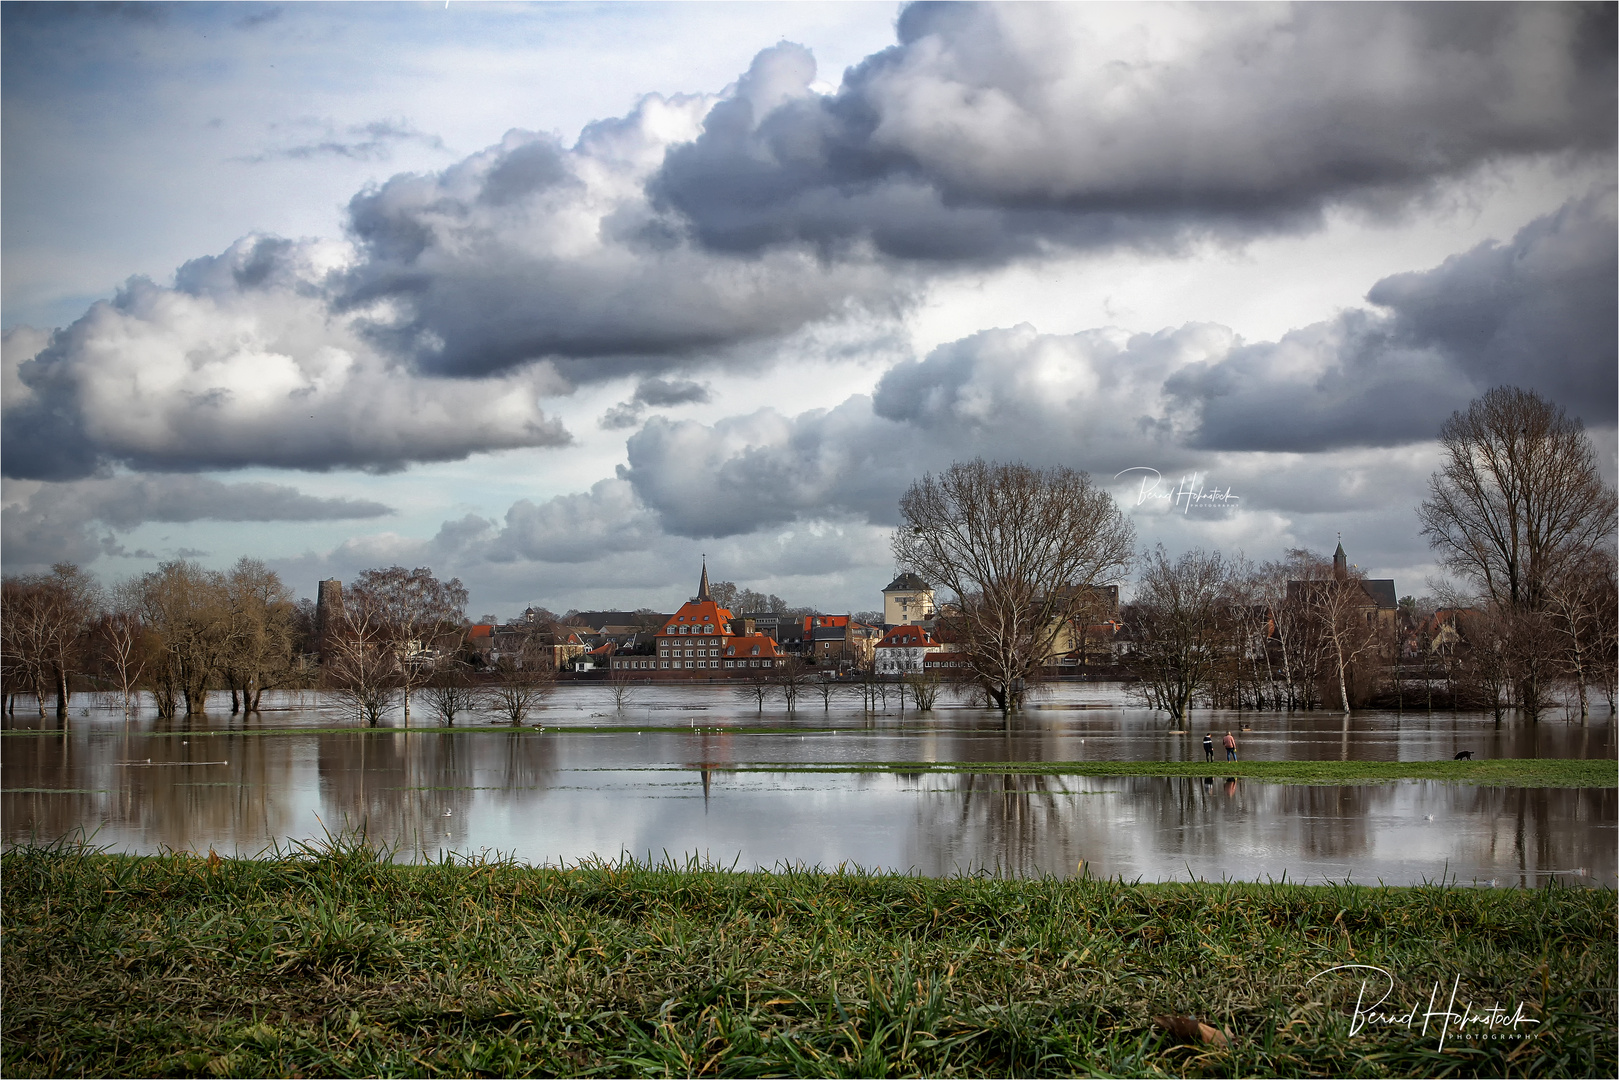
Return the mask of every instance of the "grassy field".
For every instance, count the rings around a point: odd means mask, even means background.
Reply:
[[[1094,880],[937,879],[856,873],[739,873],[702,867],[587,866],[555,871],[496,861],[397,866],[362,841],[342,839],[254,860],[112,856],[73,846],[15,849],[2,856],[4,1009],[0,1024],[3,1075],[1020,1075],[1615,1076],[1615,895],[1612,890],[1318,887],[1246,884],[1134,885]],[[1414,1022],[1355,1027],[1354,1005],[1368,968],[1313,977],[1338,964],[1368,964],[1391,972],[1396,984],[1383,1010],[1419,1013]],[[1521,1008],[1525,1023],[1481,1037],[1478,1024],[1420,1031],[1434,986],[1443,1012],[1456,979],[1455,1012]],[[1152,1022],[1159,1013],[1190,1016],[1230,1034],[1230,1047],[1186,1041]]]

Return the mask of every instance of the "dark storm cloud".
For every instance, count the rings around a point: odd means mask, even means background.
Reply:
[[[126,555],[122,546],[112,539],[112,532],[125,532],[147,522],[184,523],[203,521],[246,522],[292,521],[301,522],[371,519],[392,514],[392,508],[371,500],[311,496],[285,485],[262,482],[226,483],[198,476],[123,476],[44,485],[25,493],[8,489],[3,500],[3,539],[7,567],[40,566],[63,560],[88,561],[101,554]]]
[[[1504,158],[1541,154],[1608,154],[1615,138],[1613,5],[1300,5],[1281,9],[1215,5],[1131,10],[1151,25],[1136,43],[1118,34],[1107,6],[918,4],[906,9],[898,23],[899,43],[847,71],[838,93],[824,98],[807,90],[815,68],[806,51],[787,44],[761,53],[732,96],[709,112],[698,140],[672,149],[651,187],[660,205],[680,211],[702,243],[715,250],[748,253],[805,241],[832,252],[867,243],[895,259],[999,262],[1056,247],[1159,246],[1202,235],[1240,236],[1312,225],[1329,205],[1352,204],[1392,210],[1443,181]]]
[[[1227,328],[1202,323],[1136,336],[1107,329],[1052,336],[1026,326],[980,332],[888,369],[871,398],[856,395],[835,409],[787,416],[768,410],[707,425],[654,418],[628,442],[629,468],[622,474],[670,533],[687,537],[729,536],[831,513],[890,523],[899,495],[915,476],[973,456],[1075,466],[1105,478],[1122,469],[1147,465],[1169,474],[1233,452],[1335,453],[1287,466],[1305,485],[1269,478],[1272,461],[1248,462],[1238,475],[1289,512],[1314,508],[1309,491],[1330,491],[1334,505],[1349,506],[1351,492],[1322,486],[1321,478],[1355,455],[1429,442],[1449,414],[1495,384],[1510,383],[1535,388],[1595,426],[1611,428],[1615,420],[1617,242],[1613,190],[1593,193],[1525,226],[1509,243],[1483,244],[1426,272],[1396,275],[1373,286],[1370,306],[1291,332],[1277,341],[1246,344]],[[1406,469],[1408,459],[1372,460],[1365,468]]]
[[[783,249],[753,257],[704,252],[683,238],[684,226],[649,207],[644,182],[678,134],[695,134],[707,100],[652,96],[626,118],[590,125],[572,149],[538,134],[513,130],[500,144],[435,175],[400,175],[353,198],[347,224],[361,257],[334,281],[334,301],[343,309],[366,315],[370,339],[425,371],[454,376],[479,376],[543,359],[576,384],[665,371],[672,356],[721,360],[737,344],[782,336],[806,324],[893,302],[906,288],[895,275],[855,259],[828,265],[806,250]]]
[[[1366,296],[1375,308],[1350,311],[1335,320],[1292,332],[1278,342],[1239,347],[1220,359],[1190,365],[1165,383],[1170,396],[1201,419],[1188,444],[1201,449],[1314,451],[1349,446],[1397,445],[1434,438],[1444,417],[1493,385],[1512,384],[1533,388],[1592,424],[1612,425],[1619,396],[1619,304],[1619,242],[1616,238],[1615,193],[1610,189],[1594,192],[1524,226],[1508,244],[1489,242],[1450,258],[1434,269],[1391,276],[1376,283]]]
[[[628,115],[590,125],[573,146],[524,130],[435,174],[400,174],[350,200],[347,243],[252,237],[180,268],[172,288],[139,278],[30,351],[7,349],[2,445],[8,477],[83,478],[113,465],[175,471],[252,466],[393,469],[496,449],[567,444],[571,436],[537,405],[580,384],[633,376],[641,390],[602,418],[607,427],[634,427],[646,410],[700,400],[673,372],[770,364],[786,336],[903,312],[935,271],[1117,243],[1171,247],[1189,239],[1305,226],[1337,204],[1395,211],[1488,163],[1548,155],[1611,159],[1615,122],[1613,6],[1312,5],[1290,8],[1219,6],[1129,8],[1060,5],[916,6],[902,13],[898,43],[849,70],[835,95],[813,93],[814,59],[787,42],[763,51],[725,98],[646,96]],[[1425,411],[1517,369],[1540,350],[1557,394],[1611,399],[1612,255],[1611,213],[1604,252],[1569,225],[1465,256],[1443,269],[1380,282],[1370,310],[1260,346],[1192,359],[1148,385],[1102,361],[1097,338],[1075,346],[1096,368],[1095,400],[1110,400],[1107,378],[1161,401],[1150,408],[1115,402],[1133,425],[1113,445],[1326,446],[1408,439],[1432,427]],[[988,370],[942,354],[890,373],[868,414],[913,429],[947,419],[985,447],[1053,429],[1061,412],[997,386]],[[363,127],[310,154],[358,154],[420,133],[391,121]],[[787,503],[817,489],[789,483],[763,500]],[[1586,358],[1607,340],[1607,372],[1593,375]],[[1577,279],[1576,290],[1543,285],[1559,268]],[[631,466],[648,484],[657,470],[644,457]],[[1000,416],[974,411],[991,399],[1007,406]],[[1034,424],[998,435],[1019,414]]]

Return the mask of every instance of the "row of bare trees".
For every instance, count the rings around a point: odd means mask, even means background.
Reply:
[[[291,590],[260,561],[243,558],[227,571],[208,570],[191,561],[172,561],[105,591],[82,569],[64,562],[45,575],[7,577],[4,582],[3,633],[6,709],[14,713],[17,696],[31,693],[42,716],[48,699],[54,697],[56,714],[66,715],[75,679],[116,693],[126,711],[133,708],[142,692],[150,693],[161,715],[201,712],[209,689],[222,686],[231,692],[232,712],[258,710],[264,690],[295,684],[306,619],[294,603]]]
[[[1498,711],[1512,704],[1536,720],[1559,682],[1573,688],[1582,718],[1589,712],[1588,686],[1600,686],[1612,702],[1616,493],[1604,480],[1582,424],[1531,390],[1497,386],[1451,417],[1439,430],[1442,462],[1418,511],[1422,532],[1461,586],[1450,588],[1449,605],[1467,613],[1455,622],[1474,696]],[[1017,709],[1027,686],[1042,677],[1066,630],[1082,622],[1097,587],[1117,583],[1135,561],[1133,530],[1111,498],[1080,471],[974,460],[922,478],[901,498],[892,552],[899,567],[919,574],[946,593],[939,624],[952,640],[967,681],[1005,713]],[[1302,549],[1258,568],[1215,552],[1193,551],[1175,559],[1161,548],[1140,557],[1138,591],[1126,628],[1131,660],[1147,700],[1179,720],[1195,702],[1290,709],[1328,703],[1348,711],[1375,691],[1377,679],[1391,675],[1396,701],[1403,694],[1402,655],[1416,626],[1403,624],[1389,597],[1371,597],[1356,574]]]
[[[1140,679],[1137,688],[1143,701],[1180,722],[1195,705],[1256,709],[1308,709],[1326,706],[1349,711],[1370,701],[1399,662],[1411,627],[1398,610],[1381,606],[1363,586],[1363,574],[1306,550],[1290,550],[1284,558],[1255,565],[1244,557],[1197,549],[1173,558],[1161,547],[1143,556],[1135,600],[1124,609],[1124,667]]]

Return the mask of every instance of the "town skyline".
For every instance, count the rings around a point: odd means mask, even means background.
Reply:
[[[373,566],[426,566],[467,583],[469,613],[680,606],[702,553],[718,579],[828,611],[864,611],[895,574],[887,537],[911,481],[974,456],[1084,469],[1116,497],[1146,547],[1240,549],[1256,561],[1342,542],[1357,565],[1419,596],[1440,573],[1416,521],[1449,414],[1496,384],[1533,389],[1586,423],[1606,482],[1615,483],[1615,121],[1612,7],[839,6],[144,5],[137,10],[4,5],[4,567],[9,575],[72,560],[108,581],[145,573],[163,559],[262,559],[302,595]]]

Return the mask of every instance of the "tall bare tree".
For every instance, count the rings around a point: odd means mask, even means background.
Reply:
[[[411,692],[430,678],[440,658],[458,653],[466,630],[465,609],[469,595],[458,579],[440,582],[427,567],[408,571],[397,566],[368,570],[359,575],[345,593],[344,607],[356,609],[363,621],[390,644],[398,660],[397,682],[403,699],[405,723],[409,723]]]
[[[1331,666],[1332,682],[1335,686],[1342,711],[1347,714],[1353,710],[1351,687],[1363,659],[1374,655],[1387,643],[1380,631],[1376,607],[1362,586],[1363,574],[1351,569],[1303,583],[1310,587],[1301,590],[1301,596],[1314,618],[1315,628]]]
[[[1549,588],[1569,569],[1597,550],[1613,548],[1616,495],[1601,479],[1592,448],[1581,423],[1531,390],[1497,386],[1450,417],[1439,432],[1444,464],[1430,479],[1430,496],[1417,510],[1424,533],[1444,564],[1500,608],[1510,629],[1509,647],[1517,655],[1518,701],[1530,719],[1539,719],[1542,687],[1551,657],[1541,655],[1539,616],[1544,612]]]
[[[14,713],[16,695],[26,692],[34,696],[39,716],[44,717],[47,685],[44,642],[49,635],[50,613],[46,598],[35,579],[9,575],[4,579],[0,602],[0,649],[3,654],[8,713]]]
[[[1141,680],[1139,685],[1151,704],[1168,712],[1172,723],[1181,724],[1193,704],[1211,690],[1232,649],[1241,647],[1234,632],[1230,603],[1231,573],[1219,551],[1192,550],[1172,560],[1162,545],[1145,555],[1134,602],[1130,605],[1127,626],[1132,642],[1127,665]]]
[[[84,662],[87,633],[100,614],[101,592],[93,578],[73,563],[58,563],[45,575],[6,579],[4,625],[6,663],[16,664],[35,693],[42,716],[46,693],[54,690],[56,715],[66,716],[71,692],[71,679]]]
[[[978,458],[915,482],[900,501],[902,524],[893,537],[895,562],[952,594],[946,620],[962,650],[962,664],[1004,714],[1020,707],[1024,686],[1038,678],[1058,639],[1093,597],[1090,587],[1112,583],[1128,568],[1134,545],[1134,529],[1106,492],[1093,486],[1087,474],[1063,467],[1040,469],[1020,463],[991,463]]]
[[[193,561],[175,560],[161,564],[157,570],[142,576],[137,584],[142,620],[156,634],[164,656],[153,676],[160,714],[172,715],[181,699],[188,715],[205,712],[207,691],[226,661],[232,630],[230,605],[223,574],[205,569]]]
[[[401,664],[393,634],[365,604],[346,604],[339,627],[329,635],[323,661],[323,678],[338,696],[371,726],[376,727],[391,708],[399,693]]]
[[[138,581],[123,581],[111,589],[108,609],[98,624],[96,635],[104,668],[110,675],[119,695],[121,705],[126,717],[139,707],[140,695],[148,667],[155,661],[158,651],[154,635],[141,619]]]
[[[225,592],[231,620],[230,637],[223,666],[232,698],[232,712],[258,713],[264,689],[287,685],[292,678],[298,614],[291,589],[261,561],[243,557],[224,576]]]
[[[1615,556],[1608,551],[1597,551],[1582,562],[1568,568],[1546,591],[1547,630],[1558,639],[1557,661],[1574,687],[1582,725],[1589,720],[1589,684],[1603,677],[1603,650],[1606,626],[1613,621],[1613,583],[1615,574]]]
[[[556,673],[551,661],[551,650],[540,644],[531,636],[514,655],[502,655],[495,665],[495,680],[489,691],[488,700],[493,710],[515,727],[521,725],[528,715],[555,687]]]

